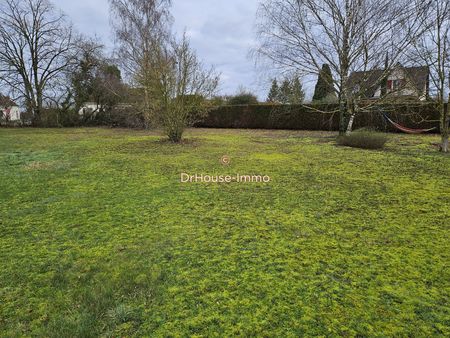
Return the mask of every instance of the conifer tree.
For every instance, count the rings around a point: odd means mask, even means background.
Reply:
[[[278,101],[283,104],[289,104],[289,103],[292,93],[290,80],[286,78],[281,85],[279,94]]]
[[[305,96],[305,94],[299,77],[298,76],[294,76],[293,80],[291,82],[291,93],[289,101],[290,104],[299,104],[303,103]]]
[[[271,88],[270,89],[267,100],[267,102],[275,103],[278,102],[279,95],[280,93],[280,89],[278,85],[278,83],[276,79],[273,79]]]
[[[314,91],[313,101],[320,101],[325,99],[335,94],[335,90],[333,84],[333,79],[331,69],[328,64],[324,64],[319,74],[317,83],[315,87],[315,93]]]

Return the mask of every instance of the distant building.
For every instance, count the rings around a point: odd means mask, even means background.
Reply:
[[[350,75],[349,80],[349,88],[352,93],[368,99],[378,99],[385,94],[389,97],[404,97],[415,98],[424,101],[429,97],[429,84],[430,72],[429,67],[424,66],[418,67],[404,67],[399,64],[395,69],[391,71],[387,78],[383,78],[385,71],[377,69],[364,72],[355,72]],[[385,89],[381,87],[386,86]]]
[[[103,107],[99,104],[95,102],[85,102],[79,111],[79,115],[84,116],[87,114],[91,115],[95,115],[100,111],[101,111]]]
[[[0,116],[4,119],[9,122],[20,121],[21,115],[19,106],[9,97],[1,95],[0,93]]]

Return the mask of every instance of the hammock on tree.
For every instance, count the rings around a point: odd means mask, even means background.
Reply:
[[[436,127],[428,129],[413,129],[405,127],[395,122],[386,115],[388,114],[383,113],[384,118],[396,128],[399,130],[409,134],[420,134],[429,132],[437,129]]]

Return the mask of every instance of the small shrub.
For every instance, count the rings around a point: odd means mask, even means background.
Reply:
[[[148,127],[146,121],[144,114],[140,112],[134,107],[130,105],[118,105],[118,106],[99,112],[92,120],[87,122],[86,124],[95,125],[103,125],[112,127],[127,128],[144,128]]]
[[[243,91],[238,94],[230,98],[227,103],[229,105],[247,105],[258,104],[258,100],[257,96],[250,92],[244,91]]]
[[[363,131],[357,131],[345,136],[340,136],[337,141],[339,145],[351,147],[355,148],[368,149],[383,149],[388,139],[387,134],[377,132]]]
[[[26,125],[28,121],[38,127],[49,128],[68,127],[72,127],[79,126],[80,124],[78,112],[73,109],[61,109],[51,107],[53,108],[43,108],[41,111],[40,119],[36,120],[31,113],[24,113],[21,117],[22,123]]]

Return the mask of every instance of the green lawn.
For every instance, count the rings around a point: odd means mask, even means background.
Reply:
[[[314,132],[211,130],[190,130],[183,146],[163,142],[158,134],[144,131],[97,129],[0,129],[0,336],[86,337],[95,336],[208,337],[223,336],[294,337],[302,336],[351,337],[429,337],[450,335],[449,284],[450,157],[440,154],[431,144],[440,141],[437,136],[392,135],[385,151],[369,151],[335,146],[334,134]],[[204,174],[258,174],[271,176],[271,183],[180,184],[181,172]],[[231,166],[223,166],[219,160],[224,154],[231,157]]]

